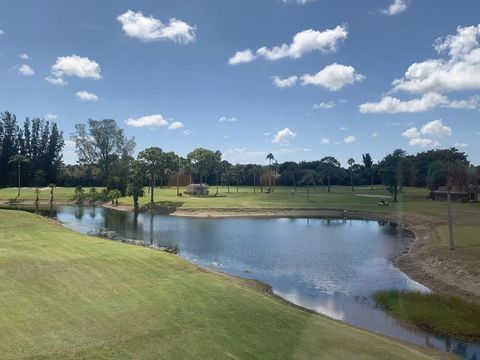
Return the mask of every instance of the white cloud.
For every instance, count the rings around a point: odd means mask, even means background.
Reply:
[[[29,59],[29,55],[25,53],[22,53],[18,55],[20,59],[27,60]]]
[[[333,101],[329,101],[327,102],[323,102],[318,104],[314,104],[313,107],[313,108],[318,110],[319,109],[331,109],[335,107],[336,107],[336,103]]]
[[[356,141],[356,137],[354,135],[350,135],[346,137],[343,140],[344,143],[352,143]]]
[[[406,130],[406,131],[401,134],[401,136],[408,138],[416,138],[420,136],[420,133],[419,133],[417,128],[415,127],[413,127]]]
[[[406,0],[395,0],[391,3],[387,9],[382,10],[383,13],[391,16],[396,15],[403,12],[407,10],[407,5],[405,1]]]
[[[439,146],[439,145],[438,141],[435,141],[431,139],[425,138],[412,138],[411,140],[410,138],[409,144],[410,146],[427,147],[434,147]]]
[[[427,93],[420,98],[404,101],[392,96],[385,96],[378,102],[370,102],[359,105],[359,111],[362,113],[408,113],[425,112],[430,111],[438,107],[458,109],[477,109],[480,103],[480,96],[476,95],[464,100],[451,100],[446,96],[435,93]]]
[[[346,131],[348,128],[345,126],[343,126],[339,128],[341,131]]]
[[[98,96],[93,93],[86,91],[79,91],[75,93],[77,94],[76,95],[80,100],[85,101],[89,101],[96,102],[99,100]]]
[[[294,132],[288,128],[284,128],[276,133],[273,138],[271,142],[275,144],[278,143],[282,143],[287,144],[297,136],[297,133]]]
[[[249,49],[237,52],[229,61],[233,59],[238,55],[240,59],[245,58],[251,61],[258,57],[262,57],[268,60],[273,61],[285,58],[289,58],[298,59],[311,52],[318,51],[325,53],[336,52],[339,43],[348,37],[348,32],[345,25],[339,25],[333,29],[329,29],[322,31],[318,31],[310,29],[295,34],[291,43],[273,47],[273,48],[262,47],[256,50],[256,57]]]
[[[36,73],[35,72],[31,66],[24,64],[20,66],[18,70],[20,74],[24,75],[25,76],[32,76]]]
[[[370,136],[373,138],[374,138],[378,137],[378,133],[374,132],[373,133],[372,132]]]
[[[452,132],[452,129],[442,123],[442,119],[437,119],[425,124],[421,129],[420,132],[422,135],[426,135],[430,136],[437,137],[451,136]]]
[[[311,75],[307,74],[302,76],[302,85],[319,85],[331,91],[340,91],[343,87],[365,79],[365,76],[357,73],[353,67],[335,63],[327,66],[318,73]]]
[[[236,122],[239,120],[235,117],[229,117],[223,116],[219,118],[219,122]]]
[[[74,54],[70,56],[57,57],[56,62],[51,68],[52,75],[45,78],[45,80],[55,85],[65,85],[68,83],[62,78],[65,76],[73,76],[81,78],[101,79],[101,70],[99,64],[93,60],[91,60],[87,57],[82,57]]]
[[[468,146],[468,144],[464,143],[457,143],[459,142],[455,143],[454,144],[453,146],[458,149],[463,148],[469,147]]]
[[[58,117],[59,116],[50,112],[48,112],[45,117],[49,120],[56,120]]]
[[[291,76],[283,79],[277,76],[275,76],[271,79],[273,79],[273,84],[278,88],[284,88],[293,87],[296,83],[298,78],[296,77],[298,76]]]
[[[320,144],[325,145],[325,144],[329,144],[330,142],[331,141],[327,138],[323,137],[320,139]]]
[[[58,85],[63,86],[68,84],[69,83],[62,78],[57,78],[49,76],[48,76],[43,79],[53,85]]]
[[[5,35],[5,30],[4,32],[1,28],[0,31],[0,37],[4,35]]]
[[[173,130],[177,129],[184,128],[184,124],[181,122],[175,121],[171,123],[168,128],[169,130]]]
[[[255,56],[250,49],[245,49],[247,50],[237,52],[227,61],[231,65],[235,65],[241,63],[247,63],[252,61],[256,58]]]
[[[155,115],[149,115],[138,118],[130,118],[125,121],[126,124],[133,127],[160,127],[167,126],[168,122],[162,115],[158,114],[153,114]]]
[[[412,64],[406,72],[403,78],[394,80],[392,84],[394,91],[405,91],[413,93],[420,93],[433,92],[442,93],[467,90],[476,90],[480,89],[480,25],[467,27],[458,27],[456,35],[450,35],[444,38],[437,39],[435,43],[435,49],[439,54],[448,53],[445,58],[430,59],[417,63]]]
[[[183,21],[171,17],[168,24],[164,24],[159,20],[151,16],[144,16],[142,12],[136,12],[129,10],[118,16],[117,19],[121,24],[122,28],[126,35],[133,38],[137,38],[145,42],[161,40],[170,40],[182,44],[187,44],[195,40],[196,36],[194,27]]]
[[[317,1],[315,0],[281,0],[285,3],[295,3],[299,5],[304,5],[310,2]]]

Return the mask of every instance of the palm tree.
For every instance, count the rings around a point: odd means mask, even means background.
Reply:
[[[20,197],[21,185],[21,165],[27,163],[28,163],[28,159],[23,155],[19,154],[16,154],[9,159],[9,163],[12,164],[17,164],[17,174],[18,184],[17,182],[18,188],[18,192],[15,201]]]
[[[352,192],[354,192],[353,179],[353,165],[355,164],[355,160],[353,158],[349,158],[347,162],[349,166],[350,174],[350,180]]]
[[[271,153],[269,153],[266,157],[269,161],[269,169],[270,167],[269,174],[269,189],[271,192],[272,188],[271,176],[272,174],[272,161],[275,159],[273,154]]]

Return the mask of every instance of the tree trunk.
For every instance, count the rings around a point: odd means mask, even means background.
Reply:
[[[373,177],[373,167],[371,170],[371,188],[372,192],[374,190]]]
[[[218,197],[219,191],[219,175],[217,171],[216,176],[216,194]]]
[[[329,176],[328,174],[328,193],[330,193],[331,178],[330,174]]]
[[[352,192],[354,192],[353,179],[353,173],[351,169],[350,172],[350,176],[351,184],[351,188]]]
[[[253,192],[256,193],[256,176],[254,172],[253,177],[253,188],[254,186]]]
[[[239,190],[239,185],[238,176],[236,179],[236,191],[238,194]]]
[[[309,192],[310,188],[308,184],[307,186],[307,198],[308,202],[309,200],[310,190]]]
[[[398,189],[397,191],[397,186],[394,186],[394,200],[392,201],[397,202],[397,195]]]
[[[151,189],[150,194],[151,198],[150,203],[153,204],[154,202],[154,178],[152,175],[151,180]]]
[[[21,185],[21,165],[19,161],[17,167],[18,184],[18,191],[17,196],[15,200],[16,200],[20,197]]]
[[[176,182],[177,192],[177,196],[179,196],[179,171],[177,171]]]
[[[451,204],[451,194],[450,190],[448,190],[447,195],[448,216],[449,238],[449,246],[450,250],[455,250],[455,247],[453,235],[453,225],[452,221]]]

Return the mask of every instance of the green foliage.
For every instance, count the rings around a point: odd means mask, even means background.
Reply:
[[[432,293],[426,294],[416,292],[391,290],[393,291],[381,291],[374,294],[375,301],[383,308],[401,320],[418,327],[445,336],[450,336],[459,337],[464,340],[476,342],[480,341],[480,305],[463,301],[459,297],[446,296]]]
[[[83,203],[86,197],[85,191],[82,186],[77,186],[74,191],[74,200],[78,203]]]
[[[187,161],[191,164],[192,170],[200,176],[200,183],[203,183],[203,178],[214,172],[219,168],[222,154],[218,151],[212,151],[207,149],[201,148],[195,149],[187,155]]]
[[[89,164],[99,169],[104,184],[107,188],[111,186],[110,181],[116,167],[118,167],[122,158],[127,158],[133,153],[135,145],[135,139],[126,137],[123,130],[117,126],[116,122],[112,119],[105,119],[100,121],[88,119],[88,127],[84,124],[76,124],[74,133],[71,138],[75,143],[76,149],[76,153],[81,164]]]

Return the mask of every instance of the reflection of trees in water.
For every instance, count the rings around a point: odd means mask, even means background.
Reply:
[[[82,220],[81,219],[83,218],[85,209],[84,208],[83,206],[78,206],[75,208],[75,212],[74,214],[75,218]]]

